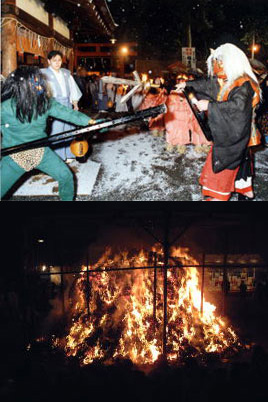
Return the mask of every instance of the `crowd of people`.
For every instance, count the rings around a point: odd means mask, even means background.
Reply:
[[[125,85],[106,84],[101,78],[107,73],[89,75],[85,67],[79,66],[72,77],[70,71],[62,67],[63,56],[60,51],[51,51],[48,55],[48,67],[40,71],[37,67],[21,66],[7,77],[2,87],[2,149],[47,137],[46,125],[48,117],[53,118],[48,134],[53,135],[73,129],[74,125],[83,126],[97,122],[88,116],[105,112],[133,112],[166,103],[168,113],[150,119],[148,129],[154,136],[165,136],[167,152],[175,151],[181,154],[185,153],[187,145],[192,144],[196,146],[196,152],[209,153],[200,180],[204,201],[228,201],[234,192],[238,193],[238,200],[245,201],[253,200],[255,196],[253,186],[254,168],[253,149],[262,143],[268,147],[268,93],[268,71],[255,74],[244,52],[232,44],[224,44],[214,51],[207,60],[208,70],[208,78],[193,75],[183,76],[156,77],[147,82],[126,101],[122,102],[122,98],[133,88]],[[13,185],[25,172],[37,169],[49,175],[59,182],[60,199],[69,201],[75,199],[73,177],[65,162],[70,162],[77,157],[67,141],[58,144],[11,154],[4,157],[2,163],[2,197],[6,194]],[[196,92],[196,107],[207,119],[210,135],[206,134],[191,109],[183,91],[187,87]],[[108,73],[113,77],[116,73]]]

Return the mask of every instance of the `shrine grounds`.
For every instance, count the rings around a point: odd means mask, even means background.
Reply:
[[[98,176],[91,195],[80,196],[75,199],[79,201],[202,201],[199,183],[199,177],[206,159],[206,153],[197,152],[194,145],[188,145],[185,154],[181,155],[177,150],[169,153],[166,149],[166,142],[164,137],[154,137],[143,124],[133,124],[99,135],[92,145],[92,152],[90,156],[90,160],[101,164]],[[254,187],[256,195],[255,201],[268,201],[268,149],[261,146],[254,150],[255,158],[255,172]],[[13,196],[8,200],[15,201],[26,201],[59,200],[59,196],[50,196],[34,197],[30,196]],[[237,201],[237,196],[233,195],[230,201]]]

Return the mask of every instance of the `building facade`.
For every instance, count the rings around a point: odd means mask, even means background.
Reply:
[[[63,54],[64,58],[64,62],[69,69],[73,70],[74,62],[74,45],[76,38],[81,34],[99,35],[107,39],[111,38],[116,27],[105,0],[94,0],[88,1],[82,0],[78,3],[65,0],[58,2],[47,0],[4,0],[2,5],[2,74],[6,76],[21,64],[34,64],[42,67],[46,65],[46,58],[49,51],[54,50],[60,50]]]

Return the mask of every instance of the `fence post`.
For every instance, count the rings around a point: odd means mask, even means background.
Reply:
[[[62,313],[64,316],[65,312],[65,302],[64,285],[64,276],[63,267],[61,264],[61,291],[62,307]]]
[[[163,297],[164,298],[163,303],[163,326],[162,349],[163,357],[166,361],[167,355],[166,357],[167,352],[166,348],[167,338],[167,292],[167,277],[169,258],[169,251],[170,247],[169,238],[169,229],[170,213],[168,212],[166,216],[165,227],[165,233],[163,245],[164,251],[164,257],[163,278],[163,284],[164,288]]]
[[[87,253],[87,272],[86,279],[87,277],[86,293],[87,309],[87,314],[89,318],[90,312],[89,303],[90,295],[90,291],[89,274],[89,260],[88,251]]]
[[[201,293],[201,315],[203,315],[203,310],[204,294],[204,283],[205,267],[205,253],[203,254],[202,269],[202,276]]]
[[[157,293],[157,254],[155,251],[154,256],[154,287],[153,304],[153,317],[154,327],[154,331],[155,333],[156,323],[156,311]]]

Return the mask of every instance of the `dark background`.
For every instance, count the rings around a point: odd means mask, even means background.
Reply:
[[[165,59],[175,57],[181,58],[181,46],[188,46],[187,37],[187,28],[190,22],[192,30],[192,46],[197,48],[197,60],[206,59],[209,53],[209,48],[215,48],[224,43],[230,42],[239,46],[250,55],[249,47],[252,42],[253,33],[255,33],[257,43],[262,45],[260,51],[256,57],[263,61],[267,61],[268,55],[267,51],[268,37],[267,27],[268,23],[268,2],[264,0],[177,0],[108,0],[108,4],[115,21],[120,25],[115,37],[127,41],[137,41],[139,45],[139,52],[141,57]]]

